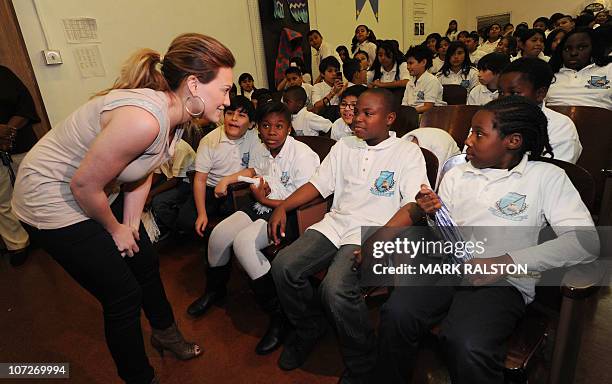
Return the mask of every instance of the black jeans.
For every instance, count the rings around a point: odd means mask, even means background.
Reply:
[[[119,376],[127,383],[150,383],[154,376],[154,371],[146,356],[140,320],[141,306],[153,329],[165,329],[172,325],[174,321],[172,310],[166,296],[159,272],[159,261],[142,224],[140,228],[139,252],[132,257],[122,257],[109,233],[97,222],[91,219],[67,227],[50,230],[39,230],[27,225],[24,226],[39,243],[75,280],[101,303],[103,310],[106,342],[117,367]],[[116,217],[122,218],[122,197],[120,194],[117,204],[113,204],[113,211]]]
[[[434,325],[441,324],[440,341],[445,354],[452,384],[500,384],[504,383],[504,365],[506,354],[506,341],[513,331],[517,322],[524,315],[525,305],[521,293],[511,285],[501,286],[467,287],[449,286],[447,278],[445,282],[426,286],[397,286],[389,299],[382,308],[379,329],[379,348],[378,371],[383,383],[411,383],[412,371],[421,337],[428,333]]]

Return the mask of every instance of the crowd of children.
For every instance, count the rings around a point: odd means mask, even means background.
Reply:
[[[256,85],[252,74],[242,73],[219,126],[207,133],[178,143],[172,160],[161,167],[146,202],[161,233],[160,241],[173,234],[195,234],[206,239],[206,291],[186,309],[190,316],[198,317],[226,299],[233,256],[247,274],[258,305],[270,315],[270,325],[255,348],[256,354],[268,354],[286,342],[277,364],[286,371],[301,367],[330,324],[336,333],[346,369],[340,383],[367,383],[373,376],[390,383],[411,381],[405,364],[414,361],[419,338],[434,324],[441,324],[441,337],[453,382],[503,383],[504,342],[534,296],[532,280],[493,286],[496,281],[472,281],[473,286],[402,287],[395,290],[382,310],[378,339],[359,288],[360,273],[355,267],[362,243],[361,226],[407,226],[416,222],[415,212],[435,213],[444,203],[457,225],[581,226],[594,227],[588,211],[563,171],[540,160],[546,156],[576,164],[583,150],[573,120],[547,107],[551,105],[593,106],[612,110],[611,20],[603,11],[595,15],[538,17],[531,26],[493,23],[480,32],[461,31],[453,19],[444,35],[432,32],[422,44],[409,47],[404,55],[396,40],[378,40],[368,25],[357,26],[349,48],[341,46],[334,50],[316,29],[307,34],[313,57],[313,75],[300,57],[292,58],[274,92]],[[464,148],[469,163],[458,166],[440,179],[441,164],[461,151],[450,135],[440,128],[419,128],[399,139],[390,128],[396,119],[399,105],[412,107],[420,114],[445,104],[443,91],[448,84],[465,88],[466,104],[482,106],[475,116]],[[592,260],[596,255],[585,251],[573,236],[563,233],[545,248],[537,245],[537,238],[524,239],[523,243],[499,245],[501,254],[472,262],[525,263],[534,271]],[[294,210],[316,198],[334,195],[331,210],[298,238]],[[492,212],[502,198],[510,194],[526,196],[520,220],[503,211]],[[298,136],[326,136],[337,142],[323,160]],[[421,147],[430,150],[439,159],[438,177],[430,188]],[[251,183],[249,197],[236,206],[228,187],[240,181]],[[270,262],[261,250],[284,238],[295,240]],[[309,278],[327,267],[327,273],[317,290]]]

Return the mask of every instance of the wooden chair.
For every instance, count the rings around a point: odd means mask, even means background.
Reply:
[[[471,121],[473,116],[480,107],[468,105],[451,105],[449,106],[435,106],[428,111],[422,114],[420,122],[420,127],[434,127],[443,129],[449,133],[455,140],[460,148],[463,148],[465,140],[467,139],[471,125]]]
[[[460,85],[452,84],[443,85],[443,93],[442,100],[446,102],[449,105],[465,105],[467,100],[468,93],[466,88]]]
[[[602,108],[582,106],[547,106],[551,109],[570,117],[576,126],[583,150],[577,164],[587,170],[593,177],[595,181],[596,198],[592,213],[599,217],[609,220],[610,212],[608,204],[612,198],[610,185],[606,194],[604,197],[604,190],[606,182],[612,184],[608,175],[605,171],[612,168],[612,111]],[[605,211],[600,208],[607,208]]]
[[[390,130],[395,131],[397,137],[402,137],[407,133],[417,128],[418,128],[418,114],[415,108],[410,106],[402,106],[400,105],[397,110],[397,116],[395,121],[390,128]]]
[[[604,271],[592,262],[567,271],[564,276],[560,287],[536,287],[536,300],[528,306],[524,317],[517,325],[508,342],[508,349],[505,364],[505,374],[507,382],[518,383],[527,383],[529,372],[538,353],[547,342],[554,341],[549,383],[572,384],[581,339],[584,313],[588,298],[596,293]],[[542,159],[563,169],[578,191],[586,206],[591,209],[595,201],[595,184],[590,174],[582,167],[556,159]],[[442,175],[452,167],[465,162],[463,155],[456,155],[445,162]],[[554,340],[549,340],[550,330],[556,328],[556,336]],[[439,327],[433,327],[432,334],[438,334]],[[556,273],[560,271],[546,271],[544,276]]]

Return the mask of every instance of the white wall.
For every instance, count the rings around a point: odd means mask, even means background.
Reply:
[[[13,2],[34,70],[52,126],[60,121],[95,93],[112,85],[119,72],[122,62],[137,48],[148,47],[164,53],[173,38],[180,33],[197,32],[212,35],[228,46],[236,57],[235,80],[241,72],[257,73],[250,27],[247,0],[218,1],[214,0],[183,0],[177,1],[147,0],[37,0],[39,11],[45,24],[52,48],[60,50],[64,63],[57,66],[44,65],[41,52],[45,45],[32,0],[19,0]],[[101,40],[100,48],[106,73],[105,77],[83,79],[76,65],[73,52],[74,44],[68,44],[63,33],[61,19],[75,17],[92,17],[97,19],[99,35]],[[260,79],[255,79],[258,86]]]
[[[468,30],[474,30],[476,27],[476,17],[493,14],[504,13],[510,11],[511,15],[511,22],[515,25],[524,21],[528,23],[530,27],[536,18],[542,16],[549,17],[554,13],[558,12],[573,15],[577,15],[580,11],[586,5],[584,1],[570,0],[557,0],[553,1],[547,0],[522,0],[502,1],[480,0],[472,0],[464,3],[469,5],[470,12],[468,12],[466,18]],[[586,3],[597,2],[594,0]]]

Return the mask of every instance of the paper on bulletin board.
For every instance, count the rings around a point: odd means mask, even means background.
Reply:
[[[432,4],[432,0],[413,0],[413,13],[412,17],[414,24],[414,35],[417,36],[421,35],[425,35],[426,31],[426,26],[431,24]]]
[[[70,18],[70,19],[62,19],[65,36],[68,43],[85,43],[100,42],[98,34],[96,18]]]
[[[74,49],[74,55],[82,77],[84,78],[101,77],[106,76],[100,51],[98,45],[92,45],[90,46],[82,46]]]

